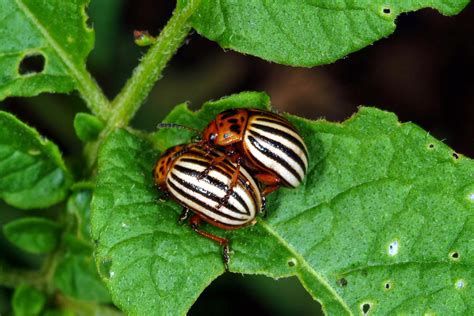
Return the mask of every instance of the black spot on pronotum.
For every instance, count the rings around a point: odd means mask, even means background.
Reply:
[[[368,303],[366,303],[362,305],[362,310],[364,314],[367,314],[369,311],[371,307],[372,306]]]
[[[383,13],[386,14],[390,14],[391,13],[391,9],[389,8],[383,8]]]
[[[238,124],[233,124],[230,126],[230,130],[235,133],[240,134],[241,128],[240,130],[240,125]]]
[[[45,64],[45,59],[43,55],[39,54],[34,54],[36,55],[29,55],[24,57],[20,63],[19,67],[19,71],[20,75],[23,75],[35,73],[40,73],[44,70]]]
[[[337,279],[337,284],[342,287],[344,287],[348,285],[348,283],[347,279],[343,278],[342,278],[338,280]]]
[[[454,151],[452,155],[454,159],[459,159],[459,155],[455,152]]]

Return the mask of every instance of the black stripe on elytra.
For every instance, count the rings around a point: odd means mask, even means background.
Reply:
[[[228,186],[218,179],[209,175],[208,175],[202,179],[206,181],[210,184],[224,191],[228,191]],[[233,190],[231,194],[231,196],[235,199],[242,205],[243,205],[246,211],[247,212],[243,213],[237,210],[236,212],[240,213],[241,214],[250,215],[250,210],[249,206],[244,200],[242,196],[237,191]],[[179,170],[182,169],[187,169],[188,172],[193,171],[193,170],[185,168],[181,166],[175,165],[175,167],[179,167],[176,169],[182,172],[186,172],[183,170]],[[195,171],[194,171],[196,173],[186,173],[189,175],[193,177],[197,177],[202,173]],[[231,178],[231,174],[226,174],[221,171],[223,170],[219,170],[223,176],[229,177],[229,182]],[[252,201],[254,205],[257,205],[255,200],[252,195]],[[242,182],[244,181],[239,181]]]
[[[271,117],[266,116],[262,116],[258,115],[260,116],[256,116],[256,121],[268,122],[269,123],[279,124],[284,126],[297,133],[296,129],[289,122],[285,120],[280,117],[275,117],[269,116]]]
[[[232,178],[234,172],[236,172],[236,168],[229,159],[225,159],[222,163],[214,166],[214,169],[230,179]],[[202,158],[197,156],[197,159],[189,158],[181,158],[181,161],[199,165],[206,168],[210,166],[210,160],[209,162],[198,159]],[[247,185],[247,181],[251,182],[241,171],[238,177],[238,183],[245,187]],[[251,189],[258,190],[260,189],[254,187]],[[217,181],[217,179],[210,177]],[[241,165],[240,168],[244,168]],[[253,200],[256,202],[256,199]],[[245,208],[248,210],[248,207]],[[247,204],[242,203],[245,205]]]
[[[202,207],[213,213],[220,215],[228,219],[233,220],[239,221],[243,222],[244,220],[236,218],[231,217],[227,214],[225,214],[216,210],[216,209],[188,194],[179,188],[173,183],[169,181],[168,180],[168,184],[171,187],[186,199],[193,201],[198,204]],[[237,226],[241,224],[234,224],[226,223],[226,225]],[[201,211],[197,210],[191,209],[196,212],[200,212]],[[204,215],[208,216],[210,215],[206,214]]]
[[[268,126],[256,123],[252,123],[249,127],[259,129],[261,130],[272,134],[275,134],[284,138],[295,145],[300,148],[300,149],[305,155],[308,161],[308,154],[304,145],[301,140],[300,140],[289,134],[281,130]]]
[[[259,151],[264,155],[270,159],[275,161],[281,165],[285,168],[296,178],[300,181],[302,181],[302,178],[296,170],[284,160],[280,157],[276,155],[272,152],[266,148],[261,145],[258,140],[257,140],[252,136],[248,136],[248,138],[251,144]],[[276,170],[274,170],[274,172],[279,172]],[[257,160],[255,157],[253,158]]]
[[[246,211],[245,213],[242,212],[229,203],[227,203],[223,206],[227,207],[233,211],[240,214],[246,215],[250,215],[250,211],[249,206],[245,202],[241,196],[237,192],[233,190],[231,196],[236,200],[242,205],[243,205]],[[219,204],[221,200],[218,196],[193,184],[189,183],[190,189],[192,189],[211,199]],[[202,179],[207,182],[211,185],[225,192],[228,190],[228,186],[219,180],[208,175]],[[189,176],[197,179],[197,177],[202,173],[182,166],[176,165],[173,168]],[[185,180],[180,179],[178,180],[183,181],[179,183],[187,187]],[[174,180],[178,181],[176,175],[172,174]]]
[[[203,201],[189,194],[178,187],[170,181],[166,181],[173,189],[186,198],[198,204],[212,212],[232,220],[243,221],[240,218],[234,217],[230,214],[222,212],[215,208],[209,205]],[[210,192],[192,184],[188,183],[176,176],[176,175],[172,174],[172,179],[188,189],[192,190],[192,191],[210,199],[218,204],[220,200],[220,198]],[[243,214],[238,212],[234,206],[228,204],[224,206],[230,209],[236,213]]]
[[[234,173],[235,167],[232,169],[233,165],[229,165],[219,164],[218,165],[214,165],[213,168],[215,170],[217,169],[222,174],[227,177],[231,178],[233,173]],[[187,162],[189,163],[198,165],[202,167],[207,168],[210,166],[210,161],[204,161],[199,159],[189,158],[182,158],[181,161],[183,162]]]
[[[306,173],[306,168],[304,163],[300,156],[297,155],[292,149],[285,146],[281,143],[277,141],[260,134],[253,130],[250,130],[250,134],[268,144],[280,150],[288,156],[300,166],[301,170],[303,170],[303,173]]]

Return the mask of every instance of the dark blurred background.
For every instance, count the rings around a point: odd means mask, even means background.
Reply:
[[[332,121],[341,121],[351,116],[359,105],[368,105],[395,112],[402,121],[413,121],[461,153],[474,158],[474,11],[472,3],[458,16],[446,17],[431,9],[400,15],[397,21],[398,28],[393,35],[330,65],[321,66],[310,69],[283,66],[222,49],[217,44],[192,34],[170,64],[133,122],[135,127],[151,131],[172,107],[189,100],[193,109],[198,108],[204,101],[247,90],[267,91],[275,108],[312,119],[323,118]],[[170,17],[175,1],[138,0],[134,1],[114,0],[93,0],[89,9],[90,21],[96,31],[96,46],[88,61],[89,69],[111,99],[121,88],[140,58],[147,50],[133,44],[133,30],[148,30],[156,36]],[[276,281],[262,277],[226,274],[207,288],[191,310],[189,315],[234,315],[251,312],[261,315],[316,315],[320,309],[294,278]],[[73,162],[81,159],[81,144],[73,132],[72,121],[77,111],[87,111],[80,98],[75,93],[68,96],[46,94],[33,98],[12,98],[0,103],[0,108],[12,112],[58,144],[67,157]],[[34,265],[37,260],[9,249],[0,237],[0,249],[20,265]],[[0,226],[18,215],[15,211],[0,212]],[[0,289],[0,306],[4,305],[4,298],[11,293]],[[1,204],[2,211],[7,208]]]

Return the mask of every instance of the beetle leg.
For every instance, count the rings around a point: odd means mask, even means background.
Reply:
[[[272,192],[276,190],[281,186],[278,185],[274,185],[270,186],[266,186],[262,191],[262,193],[265,197],[266,196]]]
[[[266,201],[266,197],[264,196],[262,196],[262,207],[259,212],[261,215],[262,213],[263,218],[266,218],[267,216]]]
[[[183,208],[182,212],[178,219],[178,223],[181,224],[188,218],[190,213],[190,209],[186,208]]]
[[[226,159],[228,157],[224,156],[218,156],[220,157],[213,158],[209,166],[205,169],[197,176],[197,180],[200,180],[207,176],[212,169],[214,169],[214,166],[220,163]]]
[[[230,250],[229,245],[229,240],[225,238],[217,236],[203,230],[199,229],[199,225],[201,221],[201,216],[200,218],[197,214],[193,216],[192,216],[189,221],[191,227],[194,231],[202,236],[212,240],[218,243],[222,246],[223,250],[223,260],[226,272],[227,271],[229,270],[229,264],[230,258],[229,254]]]
[[[242,160],[239,156],[235,162],[236,166],[236,170],[233,174],[228,188],[225,195],[222,197],[217,207],[217,209],[218,209],[228,202],[229,199],[233,192],[235,186],[236,186],[240,172],[240,167]]]
[[[253,176],[260,182],[263,183],[266,187],[262,190],[262,194],[265,196],[269,194],[279,188],[281,181],[279,177],[269,173],[258,173]]]

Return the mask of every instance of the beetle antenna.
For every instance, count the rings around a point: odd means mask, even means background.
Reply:
[[[170,128],[186,129],[191,131],[199,135],[202,134],[200,133],[202,132],[197,129],[179,124],[173,123],[158,123],[156,127],[157,129]]]

